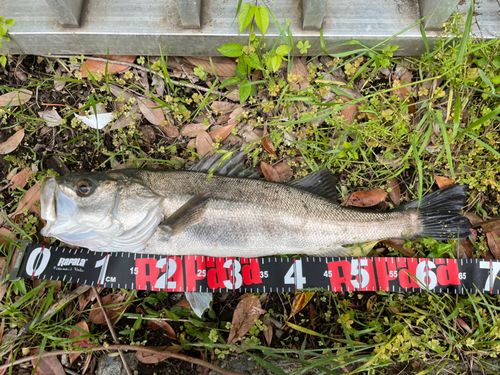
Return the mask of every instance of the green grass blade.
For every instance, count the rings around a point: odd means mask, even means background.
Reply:
[[[415,135],[412,140],[412,145],[413,155],[416,162],[418,174],[419,181],[418,190],[418,195],[419,207],[420,205],[423,192],[423,173],[422,162],[420,159],[419,154],[417,150],[417,138]]]
[[[451,150],[447,132],[446,127],[443,121],[441,112],[440,111],[436,111],[437,119],[436,119],[440,127],[443,140],[443,142],[445,149],[450,172],[453,178],[456,178],[454,171]]]
[[[485,122],[495,117],[500,114],[500,106],[488,114],[476,120],[460,133],[460,135],[462,135],[471,131],[477,128]]]
[[[455,102],[454,112],[454,116],[453,120],[454,122],[453,129],[452,138],[453,140],[457,136],[460,123],[461,113],[461,95],[459,91],[458,93]]]
[[[467,50],[467,46],[469,38],[474,10],[474,2],[475,1],[471,0],[470,9],[468,13],[464,29],[460,46],[459,51],[457,56],[456,65],[460,65],[463,61]]]
[[[425,29],[422,23],[420,23],[420,30],[424,44],[426,49],[426,53],[428,54],[430,53],[430,49],[428,40],[426,34]]]
[[[466,133],[467,136],[481,145],[481,146],[490,151],[490,152],[498,157],[500,157],[500,153],[487,144],[469,133]]]

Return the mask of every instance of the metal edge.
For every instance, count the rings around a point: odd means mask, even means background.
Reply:
[[[14,265],[8,279],[10,281],[17,281],[21,279],[19,275],[20,268],[26,252],[27,247],[31,244],[31,242],[27,240],[19,240],[14,243],[15,247],[19,244],[21,245],[18,256],[17,257],[14,261]]]

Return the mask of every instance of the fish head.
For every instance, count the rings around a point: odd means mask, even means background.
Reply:
[[[83,173],[71,173],[63,176],[48,178],[43,181],[41,189],[41,216],[46,221],[46,225],[41,231],[42,236],[55,237],[69,244],[86,247],[92,250],[111,251],[108,247],[122,240],[123,251],[135,251],[129,245],[137,247],[137,243],[131,244],[126,242],[143,241],[146,234],[151,235],[154,228],[161,220],[160,197],[145,185],[142,180],[134,176],[134,172],[129,170],[118,171]],[[140,228],[142,235],[135,234]]]

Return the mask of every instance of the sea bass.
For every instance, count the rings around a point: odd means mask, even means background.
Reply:
[[[128,169],[88,173],[74,173],[44,180],[41,191],[42,217],[47,222],[40,234],[57,238],[64,242],[97,251],[120,251],[175,255],[199,255],[225,257],[255,257],[285,254],[303,254],[311,256],[349,256],[351,251],[341,245],[393,238],[412,239],[428,235],[439,240],[463,238],[469,235],[470,221],[459,213],[465,202],[466,187],[455,185],[430,194],[417,201],[386,212],[367,212],[344,207],[338,204],[334,176],[329,170],[322,170],[285,185],[247,177],[251,172],[241,167],[242,152],[233,159],[221,162],[221,154],[204,159],[191,170],[181,171]],[[208,179],[205,172],[217,166],[214,176]]]

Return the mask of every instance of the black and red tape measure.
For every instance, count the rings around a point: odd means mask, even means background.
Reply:
[[[294,258],[273,257],[257,258],[221,258],[201,256],[166,256],[120,252],[109,253],[24,243],[9,279],[25,278],[67,281],[95,286],[141,290],[179,292],[290,292],[303,289],[320,288],[335,292],[352,291],[424,292],[464,294],[478,291],[490,294],[500,294],[500,260],[469,259],[361,257],[316,257]]]

